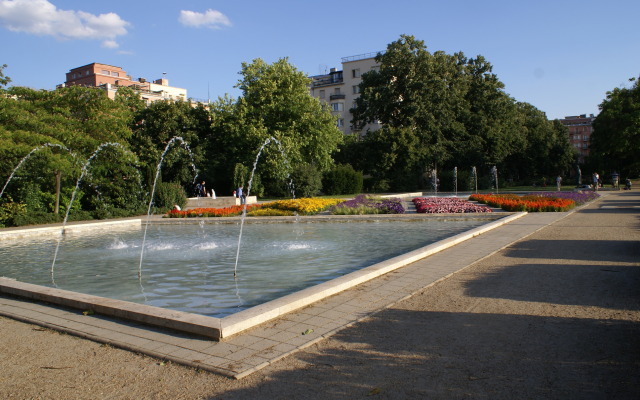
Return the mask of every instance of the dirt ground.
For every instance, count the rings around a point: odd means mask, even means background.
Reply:
[[[355,325],[311,347],[286,358],[239,381],[172,364],[31,325],[0,317],[0,392],[5,399],[293,399],[362,398],[401,399],[412,398],[449,399],[640,399],[640,207],[640,194],[619,191],[551,225],[414,296]]]

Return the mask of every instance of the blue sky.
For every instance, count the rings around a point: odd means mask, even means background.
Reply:
[[[481,54],[494,66],[494,72],[505,85],[505,91],[517,100],[531,103],[553,119],[571,115],[597,113],[599,105],[610,89],[629,85],[628,78],[640,76],[640,0],[580,1],[422,0],[315,2],[304,0],[211,0],[159,1],[141,0],[104,2],[80,0],[0,0],[0,65],[7,64],[4,73],[13,79],[12,85],[51,90],[64,81],[66,72],[73,68],[95,62],[120,66],[134,78],[158,79],[165,73],[170,85],[186,88],[190,97],[204,99],[228,94],[238,97],[237,84],[241,63],[260,58],[270,63],[285,57],[299,70],[311,76],[323,73],[331,67],[341,68],[341,57],[379,51],[403,34],[412,35],[424,41],[430,51],[462,52],[470,58]]]

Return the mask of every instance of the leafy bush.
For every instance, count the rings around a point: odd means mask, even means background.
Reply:
[[[15,219],[20,217],[26,214],[27,209],[25,204],[11,201],[0,205],[0,227],[9,226],[16,226]]]
[[[456,189],[456,185],[458,191],[465,191],[474,189],[470,187],[470,171],[458,169],[457,172],[457,180],[453,170],[442,170],[438,171],[438,176],[440,183],[438,190],[441,191],[454,192]]]
[[[379,179],[370,177],[370,178],[363,179],[363,191],[369,193],[381,193],[388,192],[391,186],[388,179]],[[358,192],[353,192],[356,193]]]
[[[32,225],[43,224],[58,223],[63,221],[63,217],[57,214],[39,211],[36,211],[14,216],[13,221],[15,226]]]
[[[312,197],[317,195],[320,191],[322,187],[322,174],[313,164],[302,164],[296,168],[291,177],[293,181],[296,196],[303,197]]]
[[[349,194],[353,194],[362,192],[363,184],[363,177],[362,172],[355,171],[351,165],[347,164],[345,165],[337,165],[332,169],[324,174],[322,184],[323,192],[329,195]]]
[[[41,191],[38,185],[31,182],[25,184],[17,190],[17,198],[20,202],[25,204],[26,208],[30,212],[38,212],[45,213],[50,211],[48,205],[51,200],[51,196]]]
[[[176,204],[182,208],[187,204],[187,197],[183,188],[179,183],[171,182],[159,182],[156,186],[155,197],[154,195],[155,206],[160,209],[164,210],[173,208]]]

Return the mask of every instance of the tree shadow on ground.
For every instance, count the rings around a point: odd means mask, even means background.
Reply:
[[[607,196],[598,200],[597,207],[581,209],[579,213],[591,214],[602,213],[636,214],[640,212],[640,201],[637,193],[629,192],[616,192],[614,196]]]
[[[388,309],[335,335],[330,346],[318,345],[317,349],[292,355],[297,365],[293,369],[268,372],[266,377],[255,385],[225,392],[223,399],[283,398],[328,399],[360,398],[403,399],[411,398],[452,399],[464,398],[483,399],[545,398],[550,399],[633,399],[640,397],[640,324],[628,321],[546,317],[515,315],[436,312]]]
[[[515,243],[505,250],[508,257],[516,258],[535,259],[558,260],[584,260],[594,262],[609,262],[634,263],[640,261],[640,241],[634,240],[544,240],[532,239]]]
[[[640,266],[620,266],[581,264],[516,264],[487,273],[465,284],[465,295],[480,298],[491,298],[554,304],[590,306],[621,310],[640,310]],[[531,290],[532,285],[540,290]]]

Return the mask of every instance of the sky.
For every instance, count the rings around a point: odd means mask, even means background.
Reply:
[[[423,41],[429,51],[462,52],[468,57],[484,56],[493,66],[493,71],[505,86],[505,92],[518,101],[530,103],[552,119],[571,115],[596,114],[607,92],[617,87],[630,87],[629,78],[640,76],[640,0],[522,0],[393,0],[322,2],[303,0],[192,0],[170,1],[161,0],[101,1],[71,0],[0,0],[0,65],[5,64],[4,74],[12,79],[10,86],[25,86],[37,89],[53,89],[65,80],[65,74],[71,69],[95,62],[119,66],[134,78],[153,80],[166,77],[170,85],[187,89],[189,97],[200,100],[215,99],[226,94],[236,98],[241,94],[236,87],[243,62],[249,63],[259,57],[270,64],[284,57],[300,71],[311,76],[325,73],[331,68],[341,69],[341,58],[385,50],[388,44],[407,34]]]

